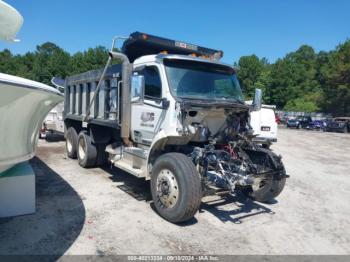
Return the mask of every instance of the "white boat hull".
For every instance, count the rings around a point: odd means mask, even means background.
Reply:
[[[42,123],[45,117],[50,110],[59,103],[63,101],[63,96],[55,89],[39,83],[25,79],[7,75],[0,73],[0,173],[6,170],[16,164],[30,159],[34,156],[38,138],[38,134]]]
[[[23,18],[19,12],[11,6],[0,0],[0,38],[1,40],[10,41],[14,41],[16,36],[16,35],[20,29],[23,23]]]

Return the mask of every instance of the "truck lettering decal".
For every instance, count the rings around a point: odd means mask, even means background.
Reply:
[[[142,112],[141,117],[141,121],[140,125],[146,127],[151,127],[153,128],[154,126],[154,122],[153,124],[155,117],[155,116],[154,112]],[[149,123],[146,122],[151,122]]]

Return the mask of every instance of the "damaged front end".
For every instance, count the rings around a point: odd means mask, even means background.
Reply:
[[[275,155],[272,151],[264,149],[253,144],[240,145],[234,142],[231,142],[226,145],[209,145],[204,148],[195,147],[191,155],[193,161],[197,166],[202,176],[202,184],[206,196],[220,191],[227,191],[234,194],[237,190],[248,194],[257,200],[265,202],[277,196],[283,189],[274,189],[273,183],[284,184],[287,177],[283,164],[280,157]],[[257,192],[260,192],[265,186],[272,187],[268,189],[275,192],[265,192],[269,195],[258,196]]]
[[[205,196],[220,192],[236,193],[239,191],[258,201],[265,202],[269,201],[278,195],[283,189],[287,176],[285,169],[280,157],[268,149],[263,148],[259,145],[252,141],[254,137],[249,122],[249,111],[241,107],[238,111],[237,108],[226,109],[224,118],[226,119],[224,125],[215,132],[212,132],[213,129],[206,123],[210,123],[210,119],[205,118],[198,124],[198,119],[194,122],[197,126],[198,131],[201,135],[201,141],[194,134],[193,139],[196,143],[192,143],[191,153],[188,154],[197,168],[202,178],[202,188]],[[190,119],[186,117],[187,125],[193,125]],[[207,141],[203,143],[197,143],[200,142]]]

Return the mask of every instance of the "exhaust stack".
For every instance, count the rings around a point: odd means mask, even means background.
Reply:
[[[130,78],[132,70],[132,65],[129,60],[127,56],[122,53],[110,51],[109,54],[112,60],[113,59],[120,59],[122,62],[122,87],[123,85],[122,92],[122,97],[121,102],[122,100],[121,125],[121,136],[123,141],[126,146],[130,146],[131,145],[131,141],[129,140],[130,132],[131,111],[130,96]]]

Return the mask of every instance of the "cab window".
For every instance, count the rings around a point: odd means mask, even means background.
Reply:
[[[155,98],[161,98],[161,81],[159,73],[157,67],[153,66],[147,66],[149,67],[145,67],[140,71],[138,71],[139,74],[144,76],[145,82],[145,97],[150,99]]]

